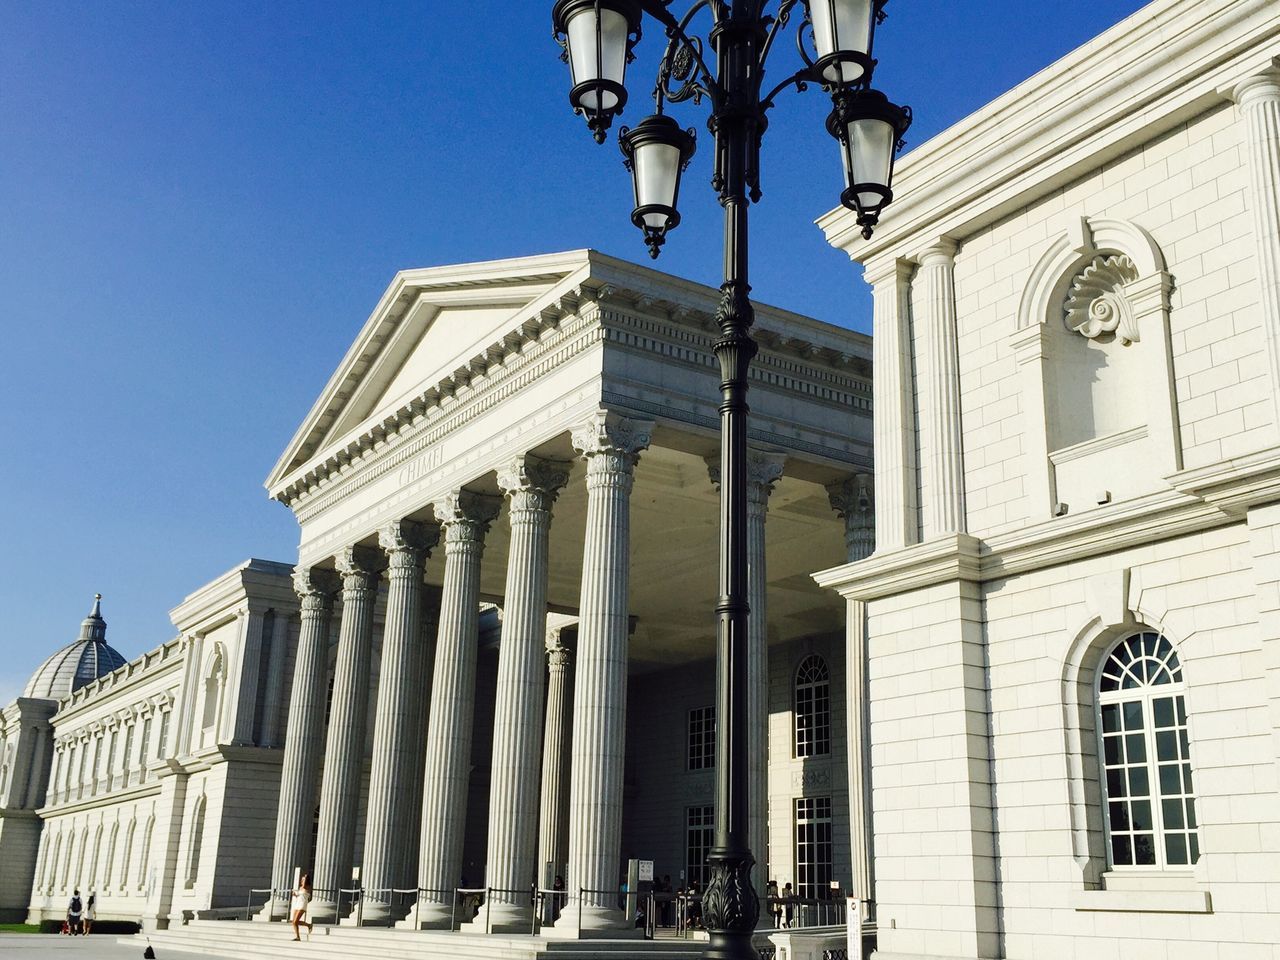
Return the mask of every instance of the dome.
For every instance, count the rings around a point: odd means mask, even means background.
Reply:
[[[106,643],[106,623],[100,612],[101,595],[96,595],[92,612],[82,623],[79,636],[76,641],[53,654],[33,674],[22,695],[29,698],[60,699],[100,677],[126,665],[125,657]]]

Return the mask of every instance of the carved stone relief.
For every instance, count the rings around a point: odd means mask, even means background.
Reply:
[[[1125,285],[1139,279],[1139,270],[1127,255],[1099,253],[1073,280],[1068,292],[1065,304],[1065,321],[1067,328],[1087,338],[1107,342],[1114,336],[1126,345],[1139,341],[1139,333],[1133,307],[1124,291]]]

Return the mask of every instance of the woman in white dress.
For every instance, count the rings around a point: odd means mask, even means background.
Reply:
[[[88,898],[83,916],[83,933],[87,935],[91,932],[93,924],[96,918],[96,894],[91,892]]]
[[[312,924],[306,917],[310,902],[312,898],[312,886],[308,873],[301,873],[297,887],[293,888],[290,910],[290,918],[294,933],[294,941],[300,941],[299,926],[304,924],[307,928],[309,936],[312,929]]]

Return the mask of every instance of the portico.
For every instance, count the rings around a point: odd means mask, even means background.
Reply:
[[[268,480],[271,495],[293,508],[302,529],[296,576],[304,617],[293,690],[311,693],[289,716],[272,884],[288,887],[295,867],[314,868],[317,908],[332,914],[358,866],[366,921],[439,928],[452,920],[455,889],[467,882],[490,889],[475,931],[528,932],[531,885],[546,882],[544,858],[565,875],[569,901],[549,936],[627,936],[629,931],[617,903],[628,786],[628,686],[635,675],[675,668],[713,670],[717,492],[709,462],[718,450],[714,314],[718,291],[585,250],[543,257],[407,271],[393,282]],[[763,767],[768,731],[768,647],[842,629],[843,609],[811,584],[811,569],[847,559],[844,523],[830,505],[828,489],[870,472],[870,346],[867,337],[763,306],[756,315],[761,350],[752,379],[752,646],[758,687],[751,703],[753,742]],[[501,608],[491,734],[477,735],[477,677],[482,604]],[[761,889],[767,874],[763,775],[753,833]],[[327,708],[315,654],[328,641],[338,645]],[[379,891],[420,888],[412,911]],[[574,631],[548,630],[548,611]],[[477,781],[480,765],[488,764],[488,790]],[[307,840],[318,808],[314,855]]]

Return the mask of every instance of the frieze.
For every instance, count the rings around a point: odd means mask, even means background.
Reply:
[[[805,791],[831,788],[832,782],[832,771],[829,763],[818,766],[807,765],[802,769],[793,773],[792,778],[792,785],[793,789]]]

